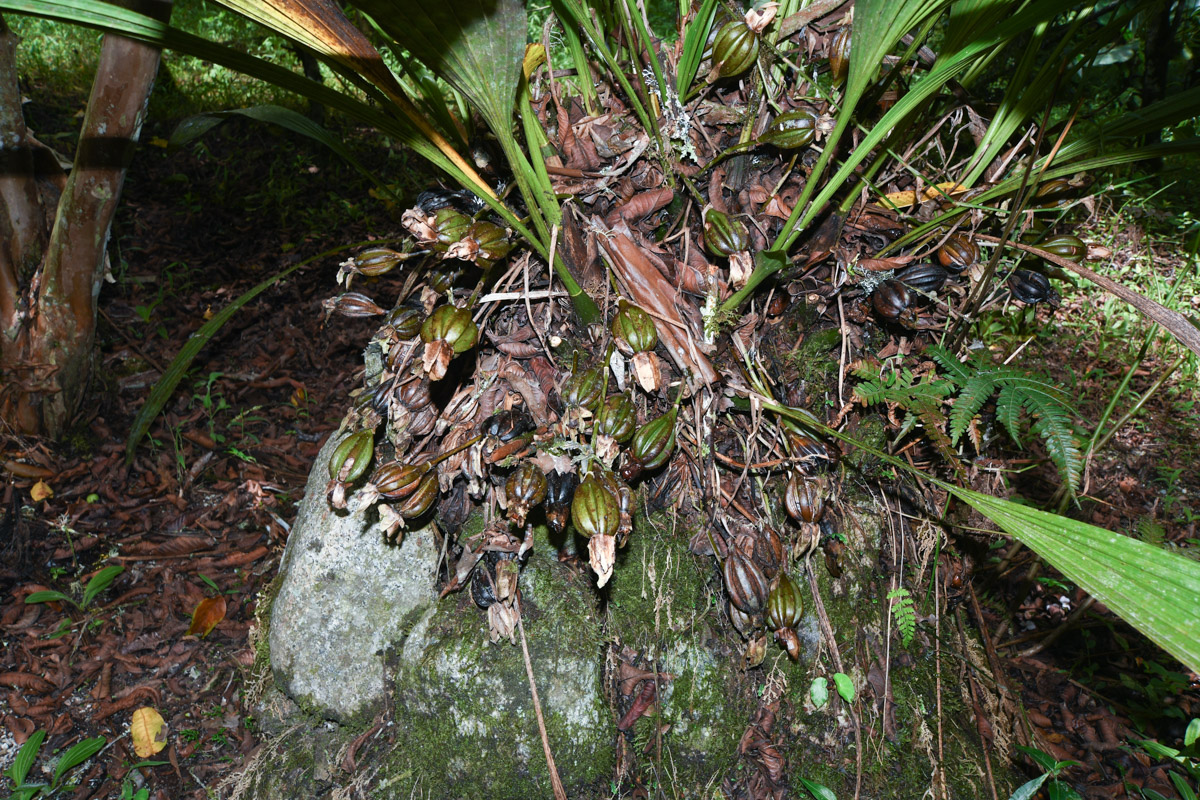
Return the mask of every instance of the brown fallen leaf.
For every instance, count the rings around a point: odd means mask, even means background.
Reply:
[[[136,754],[141,758],[148,758],[160,752],[166,745],[164,730],[166,722],[158,711],[150,707],[141,707],[133,712],[130,725],[130,732]]]
[[[193,611],[191,623],[184,635],[198,635],[202,638],[206,637],[225,617],[227,605],[223,594],[216,597],[207,597],[200,601]]]
[[[15,476],[23,478],[48,478],[55,474],[52,470],[35,465],[11,460],[3,462],[3,467]]]

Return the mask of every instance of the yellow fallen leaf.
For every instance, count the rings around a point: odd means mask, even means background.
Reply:
[[[207,597],[199,602],[193,612],[191,624],[184,635],[198,635],[202,638],[206,637],[216,625],[224,619],[226,612],[226,601],[224,595],[215,597]]]
[[[966,187],[952,181],[942,183],[926,188],[922,194],[922,202],[937,199],[947,195],[953,196],[966,192]],[[901,207],[912,206],[916,199],[916,193],[911,190],[888,193],[881,199],[887,202],[879,205]]]
[[[148,758],[160,752],[166,746],[165,729],[165,721],[158,711],[150,707],[141,707],[133,713],[130,725],[130,731],[136,755],[141,758]]]
[[[30,494],[33,501],[38,502],[53,497],[54,493],[50,486],[42,480],[38,480],[31,489]]]
[[[149,145],[161,148],[165,148],[169,147],[169,140],[159,137],[152,137],[149,141]]]

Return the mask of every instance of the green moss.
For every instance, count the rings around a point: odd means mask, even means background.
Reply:
[[[283,581],[282,574],[277,573],[270,583],[260,591],[256,598],[254,620],[258,630],[254,641],[255,655],[254,663],[251,669],[253,675],[270,674],[269,629],[271,615],[274,603],[282,586]]]
[[[866,447],[885,452],[887,451],[887,438],[883,418],[875,415],[868,415],[861,418],[857,428],[854,432],[854,437]],[[857,448],[847,448],[844,459],[864,476],[871,476],[877,471],[879,461],[864,449]]]
[[[396,797],[395,776],[408,774],[424,793],[447,797],[497,797],[550,796],[551,789],[520,647],[508,643],[488,644],[487,618],[463,593],[440,600],[433,611],[409,627],[409,636],[397,646],[396,746],[387,757],[375,797]],[[558,770],[571,796],[602,795],[615,760],[608,712],[600,686],[602,647],[599,617],[591,607],[590,591],[562,565],[545,558],[535,558],[523,572],[521,583],[528,646],[548,734]]]
[[[864,679],[872,663],[855,663],[854,658],[864,650],[845,643],[872,641],[872,658],[881,657],[885,631],[884,604],[874,599],[879,593],[874,577],[880,534],[877,514],[867,498],[851,493],[843,499],[846,508],[854,513],[857,525],[843,519],[842,530],[849,544],[842,558],[844,577],[835,581],[819,561],[812,562],[826,613],[841,645],[841,658],[856,681],[864,751],[862,797],[905,799],[919,795],[931,783],[938,750],[937,676],[933,651],[922,652],[914,645],[911,666],[899,667],[895,654],[900,645],[896,639],[892,641],[893,665],[889,674],[895,725],[889,737],[881,735],[881,723],[872,706],[874,696]],[[792,710],[785,754],[792,766],[793,788],[800,792],[799,776],[826,785],[839,797],[853,796],[857,769],[853,726],[838,699],[821,709],[813,709],[807,699],[809,685],[817,673],[802,671],[788,673]],[[949,795],[955,798],[990,796],[983,772],[979,736],[960,696],[960,661],[947,651],[941,659],[941,710],[944,764]],[[1001,759],[992,755],[992,769],[1000,796],[1007,796],[1018,784]]]
[[[830,350],[841,342],[841,334],[837,328],[829,328],[818,331],[806,331],[803,340],[798,347],[784,355],[789,374],[785,376],[786,380],[814,387],[825,387],[835,385],[838,367],[837,358],[830,358]]]
[[[618,648],[626,647],[642,658],[644,668],[655,668],[674,677],[664,683],[660,699],[661,722],[671,726],[663,741],[664,755],[654,769],[672,769],[672,784],[681,796],[700,796],[715,775],[723,775],[735,761],[736,747],[748,721],[748,710],[753,708],[750,682],[744,679],[735,633],[723,629],[714,593],[719,591],[713,559],[696,557],[687,548],[693,530],[668,514],[639,520],[629,544],[620,559],[608,589],[608,627]]]
[[[326,798],[344,782],[344,773],[340,772],[339,755],[356,734],[344,728],[320,725],[315,723],[307,725],[301,724],[267,742],[237,780],[233,797],[237,800],[277,800],[281,798]],[[303,736],[294,734],[303,728]]]
[[[839,699],[819,710],[812,708],[807,693],[813,677],[828,675],[829,660],[810,661],[819,635],[811,607],[799,630],[806,658],[793,665],[773,646],[762,669],[742,670],[740,641],[719,610],[720,580],[715,561],[688,552],[692,529],[666,514],[639,522],[602,597],[603,619],[589,577],[558,563],[542,541],[520,578],[531,662],[558,770],[571,797],[607,797],[615,765],[614,713],[602,684],[602,667],[615,647],[641,667],[666,673],[656,712],[637,721],[628,739],[642,786],[665,788],[667,796],[709,797],[725,777],[740,780],[751,766],[737,755],[737,746],[764,692],[785,686],[775,729],[795,795],[802,794],[799,776],[829,786],[837,796],[853,796],[857,768],[853,725]],[[388,746],[366,746],[357,753],[367,796],[497,797],[550,796],[551,790],[519,645],[487,642],[487,617],[461,592],[408,615],[388,663],[397,680]],[[842,561],[846,575],[835,582],[819,559],[810,561],[844,661],[859,690],[858,710],[863,726],[862,797],[907,798],[930,784],[937,744],[937,680],[932,653],[911,649],[912,665],[890,671],[895,725],[884,738],[865,676],[874,662],[855,663],[857,657],[879,658],[885,620],[876,571],[880,533],[877,513],[867,498],[848,492],[842,501],[859,521],[842,520],[848,546]],[[945,652],[941,661],[942,741],[950,796],[974,797],[986,794],[978,736],[957,686],[960,661]],[[330,743],[346,742],[357,730],[339,727],[335,742],[320,720],[309,716],[291,754],[279,757],[272,780],[289,791],[261,797],[321,796]],[[991,766],[1004,796],[1017,784],[995,756]]]

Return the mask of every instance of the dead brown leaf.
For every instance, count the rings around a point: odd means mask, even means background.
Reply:
[[[193,612],[190,625],[184,635],[197,635],[201,638],[206,637],[225,617],[227,606],[226,599],[222,594],[215,597],[206,597],[198,603]]]

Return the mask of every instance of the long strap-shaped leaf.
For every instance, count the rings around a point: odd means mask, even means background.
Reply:
[[[119,34],[208,61],[271,83],[356,118],[396,138],[445,171],[466,187],[474,189],[479,179],[461,171],[448,157],[411,126],[407,119],[390,116],[362,101],[262,59],[176,29],[145,15],[99,0],[0,0],[0,10],[31,15]]]
[[[362,242],[356,244],[340,246],[316,255],[288,267],[256,285],[223,308],[190,336],[166,370],[153,387],[144,405],[133,422],[126,444],[126,460],[131,462],[137,446],[174,392],[200,351],[235,313],[260,294],[301,268],[315,261],[349,249],[379,242]]]
[[[1200,669],[1200,618],[1195,601],[1200,595],[1200,563],[1127,536],[1016,503],[955,487],[950,489],[955,496],[989,518],[1191,669]]]
[[[217,0],[222,4],[297,42],[367,78],[385,94],[414,126],[450,161],[478,187],[471,187],[480,195],[494,195],[491,189],[475,170],[434,128],[410,100],[377,51],[361,31],[348,21],[338,5],[330,0]]]
[[[858,448],[892,466],[930,482],[971,506],[1032,550],[1192,670],[1200,671],[1200,608],[1195,599],[1200,596],[1200,563],[1160,548],[1096,526],[969,490],[930,476],[901,459],[880,452],[828,426],[804,410],[783,406],[765,394],[757,394],[764,407],[819,433]]]
[[[393,201],[400,202],[400,196],[372,170],[363,165],[340,141],[320,125],[298,112],[272,104],[215,112],[208,112],[184,119],[170,136],[170,147],[179,147],[199,138],[226,119],[235,116],[242,116],[261,122],[277,125],[322,144],[355,168],[362,175],[374,183],[379,191],[392,197]]]
[[[937,62],[932,70],[877,121],[831,177],[823,183],[820,179],[836,148],[838,139],[851,122],[854,106],[863,94],[871,73],[865,72],[867,59],[874,58],[874,70],[882,56],[909,29],[901,27],[900,22],[912,22],[911,14],[884,16],[877,24],[859,28],[862,19],[873,19],[865,10],[887,4],[886,0],[879,0],[874,4],[856,6],[853,47],[858,49],[860,40],[864,42],[864,49],[851,51],[851,71],[844,101],[838,113],[838,124],[824,145],[822,153],[793,210],[770,249],[760,252],[756,257],[756,267],[745,285],[722,304],[721,311],[732,311],[738,308],[763,281],[787,264],[786,252],[829,201],[844,185],[858,167],[906,116],[976,59],[996,47],[1070,7],[1070,0],[1040,0],[1027,6],[1001,24],[981,35],[973,45]],[[892,42],[882,49],[868,34],[886,22],[885,31]],[[913,8],[928,13],[940,7],[936,4],[925,6],[914,3]],[[855,72],[855,59],[863,63],[859,73]]]

